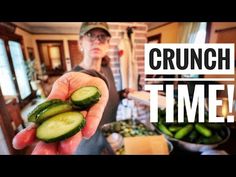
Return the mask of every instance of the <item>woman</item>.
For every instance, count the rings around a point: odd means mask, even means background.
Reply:
[[[87,22],[82,24],[80,32],[80,44],[84,54],[84,59],[80,66],[78,66],[71,72],[69,72],[60,77],[53,85],[53,87],[48,99],[58,98],[64,100],[66,100],[73,91],[81,86],[90,85],[95,85],[102,91],[102,97],[98,103],[92,107],[85,113],[86,121],[87,122],[83,130],[70,138],[60,142],[54,143],[45,143],[36,139],[35,136],[36,129],[35,125],[28,127],[17,134],[13,140],[13,147],[16,149],[22,149],[32,144],[35,144],[32,154],[74,154],[77,148],[76,154],[99,154],[106,144],[106,142],[98,128],[105,123],[116,121],[116,113],[120,98],[128,94],[125,91],[121,92],[120,97],[116,90],[113,76],[109,64],[109,59],[106,55],[109,48],[109,41],[111,36],[106,23],[95,23]],[[108,88],[109,86],[109,94],[108,92]]]
[[[100,73],[105,76],[108,82],[109,88],[109,100],[104,112],[100,125],[102,125],[105,123],[112,122],[116,120],[116,113],[120,99],[119,100],[119,95],[116,90],[115,83],[111,69],[109,65],[110,59],[106,56],[109,49],[109,43],[111,36],[106,23],[102,22],[86,22],[82,24],[80,32],[80,48],[83,53],[83,58],[82,63],[78,66],[74,68],[74,71],[88,70],[92,69]]]
[[[108,84],[109,88],[109,98],[102,117],[99,128],[95,134],[91,139],[87,140],[83,140],[80,145],[77,152],[79,154],[99,154],[104,147],[105,143],[106,143],[99,129],[103,124],[116,121],[116,115],[118,106],[121,99],[127,96],[129,89],[126,89],[119,92],[116,91],[115,81],[111,69],[109,65],[110,59],[107,55],[109,48],[109,44],[111,36],[107,23],[103,22],[85,22],[81,25],[80,34],[80,48],[83,53],[83,59],[80,65],[74,68],[74,71],[90,70],[94,70],[98,72],[107,79]]]

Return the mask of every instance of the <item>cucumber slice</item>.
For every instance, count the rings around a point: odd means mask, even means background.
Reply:
[[[99,101],[99,99],[101,96],[101,94],[97,87],[91,86],[85,86],[87,87],[82,87],[73,92],[71,96],[71,101],[77,108],[82,109],[86,109]]]
[[[70,137],[74,135],[82,129],[85,125],[86,121],[83,116],[80,112],[65,112],[67,113],[62,113],[55,116],[45,121],[37,128],[36,135],[37,138],[46,142],[49,143],[63,140]]]
[[[53,100],[49,100],[42,103],[35,107],[31,113],[29,113],[28,117],[28,121],[31,122],[36,122],[37,115],[42,111],[52,104],[57,103],[59,103],[63,101],[59,99],[51,99]]]
[[[72,110],[72,106],[69,104],[65,102],[58,102],[60,103],[55,103],[50,105],[45,109],[38,114],[36,118],[36,123],[39,124],[46,120],[47,119],[57,114],[59,114],[65,112],[70,111]]]

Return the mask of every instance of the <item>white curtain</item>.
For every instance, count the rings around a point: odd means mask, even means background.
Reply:
[[[138,71],[137,62],[135,59],[134,52],[131,43],[134,44],[134,40],[133,33],[131,35],[131,41],[128,37],[127,33],[124,33],[122,37],[118,46],[119,53],[120,57],[120,66],[122,85],[122,89],[128,88],[132,88],[136,90],[138,89]]]
[[[194,43],[198,32],[199,31],[201,22],[182,22],[184,23],[180,23],[179,33],[178,37],[179,39],[178,38],[179,43]]]

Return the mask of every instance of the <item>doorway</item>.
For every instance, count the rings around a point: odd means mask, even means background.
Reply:
[[[41,63],[43,68],[41,69],[44,69],[47,75],[52,76],[59,75],[63,74],[66,70],[66,65],[64,53],[63,41],[58,40],[48,41],[40,40],[36,40],[37,44]]]

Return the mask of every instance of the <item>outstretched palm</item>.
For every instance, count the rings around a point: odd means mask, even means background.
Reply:
[[[59,99],[64,100],[68,99],[72,92],[79,88],[83,86],[91,86],[91,85],[95,86],[100,90],[102,95],[98,103],[92,106],[88,111],[89,112],[83,111],[82,113],[86,119],[86,124],[82,131],[67,139],[59,142],[53,143],[46,143],[37,140],[35,135],[36,129],[36,125],[32,125],[21,131],[14,137],[13,142],[13,147],[16,149],[22,149],[30,145],[35,142],[37,142],[32,154],[50,155],[57,154],[73,154],[78,146],[83,137],[86,138],[90,138],[95,132],[102,117],[103,112],[105,108],[108,98],[108,89],[106,83],[102,79],[78,72],[71,72],[65,74],[58,79],[54,84],[51,92],[47,99],[55,99],[55,98]]]

